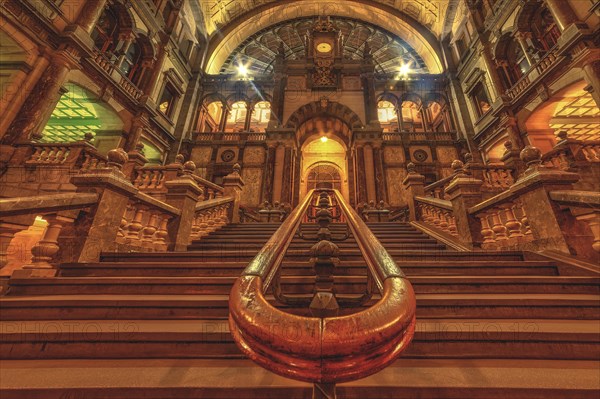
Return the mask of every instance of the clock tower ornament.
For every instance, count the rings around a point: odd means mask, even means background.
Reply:
[[[308,57],[314,64],[312,76],[312,85],[313,89],[326,88],[334,88],[338,86],[338,77],[339,73],[334,68],[336,60],[341,60],[342,54],[341,32],[334,24],[329,17],[325,18],[319,18],[312,27],[312,31],[307,34],[308,38],[307,42]]]

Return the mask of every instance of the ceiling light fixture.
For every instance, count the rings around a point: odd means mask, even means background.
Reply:
[[[239,64],[237,68],[239,74],[245,77],[248,76],[249,70],[248,72],[248,68],[245,65],[241,64]]]
[[[320,140],[321,140],[321,142],[325,143],[329,140],[328,139],[326,136],[322,136]]]

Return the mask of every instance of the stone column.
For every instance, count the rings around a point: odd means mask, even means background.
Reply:
[[[102,13],[106,4],[107,0],[87,0],[81,10],[79,15],[77,19],[77,23],[82,29],[88,33],[91,33]]]
[[[355,152],[353,149],[349,149],[346,154],[346,159],[348,167],[348,175],[349,201],[351,205],[355,207],[357,205],[356,192],[356,182],[357,180],[355,166]]]
[[[240,217],[239,212],[242,194],[242,190],[245,184],[240,174],[241,169],[239,164],[237,162],[233,167],[233,172],[226,176],[225,176],[223,180],[224,194],[225,197],[233,197],[234,201],[229,210],[230,214],[230,218],[229,219],[231,223],[240,223]]]
[[[254,107],[249,107],[247,104],[247,110],[244,125],[244,131],[247,132],[250,130],[251,121],[252,115],[254,111]]]
[[[357,205],[368,202],[367,189],[367,180],[365,168],[365,164],[364,147],[360,145],[356,147],[356,186],[357,197],[356,201]]]
[[[457,233],[464,243],[472,247],[482,242],[481,229],[478,221],[468,213],[468,209],[482,201],[481,187],[483,183],[481,180],[470,177],[463,173],[457,173],[445,191],[452,203],[453,212],[456,222]],[[452,167],[455,170],[459,170],[462,166],[462,161],[454,161]]]
[[[219,121],[219,125],[218,129],[220,132],[224,132],[226,128],[227,124],[227,121],[229,117],[230,110],[228,106],[227,105],[223,105],[222,107],[221,120]]]
[[[364,161],[366,181],[367,197],[369,201],[376,201],[377,197],[376,193],[375,174],[375,169],[373,152],[373,148],[370,144],[364,145]]]
[[[273,185],[275,166],[276,143],[267,143],[268,147],[266,156],[264,173],[263,182],[263,189],[262,202],[266,201],[271,202],[273,201]]]
[[[382,152],[383,150],[380,145],[373,147],[373,159],[375,172],[376,200],[378,204],[381,201],[388,202],[387,193],[387,184],[384,173]]]
[[[544,0],[547,6],[562,33],[568,26],[574,23],[579,22],[577,17],[572,8],[568,0]]]
[[[528,44],[526,35],[531,35],[530,33],[526,33],[518,31],[514,34],[514,35],[524,54],[530,66],[534,65],[535,61],[530,53],[530,49],[529,44]]]
[[[167,189],[166,202],[181,211],[179,217],[169,223],[168,228],[170,239],[169,250],[178,251],[185,251],[190,242],[192,227],[195,216],[195,210],[199,198],[204,192],[190,175],[197,169],[193,161],[189,161],[184,164],[183,175],[177,179],[166,182],[165,185]]]
[[[62,88],[70,71],[76,67],[78,61],[75,57],[76,55],[66,49],[55,52],[47,68],[31,91],[18,114],[13,121],[2,140],[2,144],[13,144],[19,141],[27,141],[33,138],[37,138],[41,137],[41,132],[57,104],[62,94]]]
[[[585,61],[583,68],[584,77],[589,86],[587,90],[591,93],[598,107],[600,107],[600,59],[596,56]]]
[[[273,187],[273,194],[272,199],[273,203],[276,202],[280,202],[282,197],[282,192],[284,172],[285,148],[283,144],[279,144],[276,149],[275,154],[274,170]]]
[[[483,48],[480,52],[480,55],[484,61],[487,70],[491,81],[492,85],[496,91],[498,97],[502,96],[505,90],[505,89],[499,76],[497,71],[496,66],[492,58],[491,51],[489,48],[489,44],[483,44]]]
[[[417,221],[417,215],[416,204],[414,198],[416,196],[424,196],[425,176],[421,175],[416,172],[416,168],[414,163],[411,162],[407,164],[407,168],[408,174],[404,179],[402,183],[403,187],[406,192],[407,198],[407,203],[409,210],[409,221]]]
[[[291,204],[292,200],[292,195],[293,161],[293,148],[290,146],[286,146],[284,150],[284,156],[282,168],[283,168],[282,184],[281,195],[281,204]]]

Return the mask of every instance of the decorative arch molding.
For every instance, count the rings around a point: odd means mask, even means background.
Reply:
[[[336,102],[328,102],[324,107],[322,102],[315,101],[304,105],[297,109],[288,119],[285,125],[286,128],[298,129],[303,124],[310,119],[318,117],[331,117],[339,119],[351,129],[359,129],[365,127],[359,116],[346,105]]]
[[[392,93],[386,92],[384,92],[379,95],[377,99],[377,103],[384,101],[390,102],[392,104],[396,107],[399,105],[400,101],[398,97]]]
[[[208,59],[204,69],[208,74],[218,74],[229,55],[235,51],[238,46],[261,29],[292,18],[308,17],[318,15],[329,15],[333,17],[339,17],[352,18],[369,23],[374,23],[406,41],[421,57],[430,72],[435,74],[442,73],[444,69],[439,42],[432,32],[413,18],[393,7],[370,0],[347,0],[342,2],[334,0],[281,0],[276,2],[264,4],[254,8],[250,11],[239,16],[213,34],[209,42]]]
[[[500,60],[505,59],[507,50],[509,45],[513,42],[513,32],[509,32],[503,34],[497,41],[492,49],[492,53],[495,60]]]
[[[533,16],[539,9],[543,5],[542,1],[538,0],[529,0],[524,4],[518,12],[515,19],[514,28],[513,26],[514,32],[520,31],[521,32],[531,32],[531,21]]]
[[[215,93],[210,93],[205,95],[202,99],[201,104],[206,105],[210,104],[214,102],[219,102],[223,105],[229,104],[228,103],[227,98],[221,94],[219,93],[213,92]]]

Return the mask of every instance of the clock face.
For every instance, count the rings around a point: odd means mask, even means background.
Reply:
[[[324,42],[317,44],[316,48],[318,52],[323,53],[329,53],[332,49],[332,48],[331,44]]]

